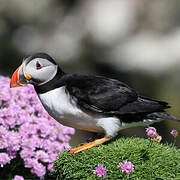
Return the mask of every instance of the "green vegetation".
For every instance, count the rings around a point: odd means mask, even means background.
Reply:
[[[59,154],[59,157],[56,161],[54,166],[56,175],[58,180],[77,179],[101,179],[94,174],[93,175],[93,170],[99,165],[97,164],[101,164],[107,169],[107,174],[106,179],[128,179],[137,180],[144,179],[148,180],[161,179],[180,179],[180,150],[172,145],[164,144],[153,142],[151,143],[149,139],[137,138],[117,138],[116,140],[105,144],[98,147],[95,147],[80,153],[72,155],[68,153],[68,151]],[[122,172],[120,168],[117,167],[119,163],[125,160],[131,161],[134,165],[134,171],[129,176]]]

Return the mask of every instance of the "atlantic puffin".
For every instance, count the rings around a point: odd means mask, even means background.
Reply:
[[[121,129],[136,126],[146,126],[155,122],[161,119],[168,119],[178,121],[180,120],[166,112],[165,109],[170,108],[167,102],[152,99],[148,97],[141,96],[137,91],[124,83],[117,80],[100,76],[75,74],[66,74],[57,64],[52,57],[45,53],[36,53],[24,58],[21,66],[13,73],[10,84],[10,87],[25,86],[23,85],[30,84],[34,85],[35,90],[42,104],[50,116],[62,124],[71,127],[87,131],[105,133],[104,137],[75,148],[70,150],[71,155],[92,147],[97,146],[115,137]]]

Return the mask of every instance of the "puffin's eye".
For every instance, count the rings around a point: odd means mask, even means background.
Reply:
[[[38,70],[42,68],[41,64],[37,61],[36,64],[36,69]]]

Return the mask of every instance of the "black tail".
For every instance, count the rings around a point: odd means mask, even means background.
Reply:
[[[180,123],[180,120],[175,117],[164,111],[162,112],[155,112],[147,115],[147,118],[151,119],[155,119],[159,118],[172,120],[175,121],[179,121]]]

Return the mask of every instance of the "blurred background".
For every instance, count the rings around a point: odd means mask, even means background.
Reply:
[[[110,0],[37,0],[26,1],[22,0],[0,0],[0,75],[11,76],[13,72],[21,63],[23,56],[36,52],[45,52],[50,54],[57,62],[65,72],[100,75],[118,79],[137,89],[143,95],[169,102],[172,107],[169,112],[180,118],[180,79],[180,10],[180,0],[174,0]],[[174,142],[169,132],[174,129],[180,130],[180,123],[168,121],[167,120],[153,125],[163,137],[163,142]],[[94,134],[81,131],[76,131],[76,135],[71,140],[71,145],[76,145],[81,142],[84,142],[86,138],[94,136]],[[120,131],[123,136],[136,136],[145,137],[145,129],[140,127]],[[176,137],[176,145],[180,148],[180,137]]]

